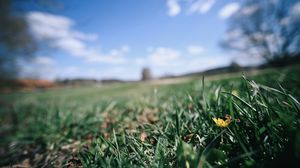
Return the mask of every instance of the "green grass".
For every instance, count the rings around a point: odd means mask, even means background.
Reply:
[[[300,84],[300,67],[296,66],[279,70],[273,69],[262,71],[255,75],[248,75],[244,77],[240,75],[222,76],[217,80],[213,78],[204,79],[200,78],[193,78],[184,83],[168,85],[137,83],[88,88],[63,89],[34,93],[23,93],[5,94],[0,97],[1,102],[0,111],[1,116],[0,143],[0,166],[25,165],[32,167],[275,167],[282,163],[287,166],[300,159],[300,106],[299,102]],[[224,118],[226,114],[231,115],[232,121],[227,128],[217,127],[211,118],[215,117]],[[231,94],[233,90],[237,91],[237,95]]]

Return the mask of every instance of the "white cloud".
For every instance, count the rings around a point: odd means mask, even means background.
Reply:
[[[98,36],[94,34],[90,34],[81,32],[74,29],[74,21],[64,16],[54,15],[46,13],[40,12],[29,12],[26,17],[33,35],[39,40],[48,40],[51,47],[57,48],[75,57],[79,57],[83,59],[87,62],[108,63],[117,64],[126,62],[124,55],[130,51],[130,47],[126,45],[121,46],[119,49],[113,49],[107,53],[105,53],[87,45],[87,41],[93,41],[97,40]]]
[[[251,36],[254,40],[259,41],[263,41],[265,39],[265,35],[263,33],[259,32],[256,32],[251,35]]]
[[[231,60],[231,58],[230,56],[220,55],[215,55],[217,56],[211,55],[212,56],[201,57],[203,58],[196,57],[192,59],[188,60],[182,64],[186,64],[190,66],[186,66],[185,70],[186,72],[197,71],[201,71],[214,68],[221,66],[225,66],[229,64]]]
[[[35,36],[39,39],[49,39],[54,40],[67,37],[76,39],[81,40],[87,40],[92,41],[98,39],[97,35],[93,34],[89,34],[73,30],[71,26],[74,26],[74,21],[64,16],[55,15],[41,12],[29,12],[26,17],[32,31]]]
[[[73,34],[72,35],[76,38],[83,40],[92,41],[96,41],[98,38],[99,37],[95,34],[88,34],[80,32],[73,32]]]
[[[159,48],[154,48],[152,52],[148,56],[144,58],[138,58],[134,61],[137,65],[144,66],[151,68],[153,75],[157,77],[162,75],[169,74],[177,75],[194,71],[201,71],[207,69],[226,65],[230,63],[230,57],[222,56],[209,56],[197,57],[193,57],[186,55],[181,55],[182,51],[178,50],[178,49],[162,47],[157,47]],[[197,53],[203,52],[203,47],[194,45],[186,47],[188,48],[192,48],[192,52]]]
[[[256,53],[256,54],[252,53],[250,57],[249,55],[245,53],[245,54],[238,52],[234,52],[232,56],[235,61],[242,66],[247,66],[252,65],[250,66],[262,64],[264,61],[265,63],[265,58],[261,57],[261,55]]]
[[[189,12],[192,13],[201,13],[203,14],[208,12],[213,6],[216,2],[216,0],[198,0],[194,2],[193,2],[189,8]]]
[[[242,35],[243,31],[242,30],[237,28],[238,29],[234,29],[230,31],[226,32],[224,39],[225,37],[225,40],[238,38],[239,37]]]
[[[230,3],[226,5],[221,9],[219,13],[219,17],[222,19],[226,19],[230,17],[240,9],[240,7],[239,3],[235,2],[231,2],[233,3]]]
[[[29,62],[22,60],[18,60],[18,64],[20,65],[21,72],[20,70],[20,77],[23,78],[39,78],[43,76],[43,78],[47,79],[51,79],[55,77],[53,75],[55,71],[55,66],[56,62],[52,59],[46,56],[38,56],[34,58]]]
[[[121,64],[126,62],[126,59],[122,58],[123,57],[113,56],[108,56],[110,55],[105,56],[101,56],[95,55],[96,56],[92,56],[88,58],[87,62],[94,63],[104,63],[117,64]]]
[[[181,11],[181,8],[178,2],[178,0],[167,0],[168,14],[170,16],[174,16],[178,15]]]
[[[84,42],[81,41],[73,38],[67,37],[66,38],[62,38],[58,39],[50,45],[53,47],[56,47],[65,51],[69,53],[73,56],[78,56],[78,57],[82,56],[86,54],[86,50],[87,50],[85,45]]]
[[[121,49],[120,49],[123,53],[127,53],[130,52],[131,49],[130,46],[126,45],[121,46]]]
[[[290,16],[285,17],[283,18],[279,21],[280,25],[285,26],[287,26],[291,23],[292,19]]]
[[[67,75],[71,74],[74,74],[79,72],[79,69],[77,67],[73,66],[68,66],[70,67],[65,67],[62,72],[64,74],[69,74]]]
[[[90,51],[90,52],[86,57],[86,61],[92,63],[102,63],[119,64],[125,63],[127,62],[127,58],[126,60],[125,56],[130,50],[130,49],[127,45],[123,45],[118,49],[113,49],[108,52],[109,53],[104,53],[98,54],[99,52],[94,51]]]
[[[218,0],[166,0],[166,4],[168,9],[168,15],[171,16],[176,16],[180,14],[182,10],[183,7],[188,9],[186,9],[189,14],[200,13],[200,14],[204,14],[210,11],[211,9],[217,1]],[[183,5],[184,2],[188,2],[187,5]]]
[[[150,63],[156,66],[163,66],[171,63],[177,60],[180,56],[180,52],[174,49],[169,48],[165,48],[161,47],[156,49],[148,56]]]
[[[85,78],[86,79],[110,79],[114,78],[124,80],[134,79],[134,80],[138,79],[139,75],[139,69],[131,69],[131,67],[121,65],[117,65],[115,66],[111,66],[107,68],[102,68],[98,66],[84,67],[81,66],[77,67],[76,66],[62,67],[58,68],[55,72],[52,73],[53,79],[57,78],[64,79]]]
[[[241,13],[247,16],[249,16],[256,12],[259,8],[260,7],[256,4],[255,4],[253,5],[252,5],[244,7],[241,9]]]
[[[70,27],[74,25],[73,21],[68,18],[61,16],[53,15],[45,13],[39,12],[29,12],[26,17],[31,29],[32,30],[34,35],[38,38],[48,38],[52,39],[65,37],[70,35]]]
[[[161,68],[173,66],[177,65],[178,62],[181,57],[181,52],[178,50],[170,48],[163,47],[159,47],[157,48],[153,48],[152,51],[148,51],[149,53],[146,57],[142,57],[134,59],[133,62],[138,65],[144,66],[148,66]]]
[[[36,56],[32,62],[35,64],[44,65],[54,65],[55,63],[56,62],[52,59],[48,57],[42,56],[38,56],[37,58]]]
[[[296,15],[300,15],[300,2],[298,2],[293,6],[291,12],[292,10],[292,14]]]
[[[187,50],[189,54],[194,55],[198,55],[203,53],[205,49],[204,48],[204,47],[196,45],[191,45],[187,47]]]
[[[250,42],[248,41],[250,40],[248,36],[243,36],[239,37],[239,40],[230,41],[232,42],[229,43],[227,45],[233,48],[242,50],[247,48]]]
[[[291,7],[289,11],[289,15],[285,17],[282,18],[279,22],[280,25],[285,26],[289,26],[289,25],[299,21],[300,19],[300,2],[295,3],[292,7]]]
[[[144,58],[137,58],[133,61],[137,64],[140,65],[145,65],[146,61]]]
[[[268,49],[273,53],[274,53],[278,51],[279,49],[278,50],[278,45],[282,45],[285,42],[286,38],[282,36],[280,36],[276,34],[266,34],[265,37],[266,43],[267,41]]]

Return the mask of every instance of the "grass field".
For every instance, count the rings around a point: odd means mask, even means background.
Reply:
[[[300,159],[300,67],[295,66],[287,68],[266,70],[253,74],[246,74],[243,78],[240,74],[215,76],[202,79],[196,77],[175,82],[161,82],[118,84],[108,86],[85,88],[67,88],[41,92],[4,94],[0,96],[1,103],[0,108],[0,166],[39,167],[277,167],[282,164],[288,166]],[[213,118],[221,118],[218,124],[214,122]]]

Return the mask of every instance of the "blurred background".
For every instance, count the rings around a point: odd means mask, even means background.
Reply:
[[[85,1],[75,0],[70,1],[62,0],[0,0],[0,88],[2,92],[9,92],[17,90],[30,90],[54,88],[63,86],[100,85],[108,83],[113,83],[183,77],[197,75],[205,75],[244,71],[269,67],[280,67],[292,64],[299,63],[300,54],[300,0],[245,0],[241,1],[229,0],[94,0]]]

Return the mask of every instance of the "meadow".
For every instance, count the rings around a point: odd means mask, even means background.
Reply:
[[[261,70],[255,73],[231,74],[208,77],[195,77],[172,83],[154,82],[141,82],[90,87],[66,88],[28,93],[7,93],[0,96],[1,103],[0,108],[0,166],[25,167],[188,167],[280,167],[280,165],[291,166],[300,159],[300,75],[300,66],[294,66],[285,68]]]

